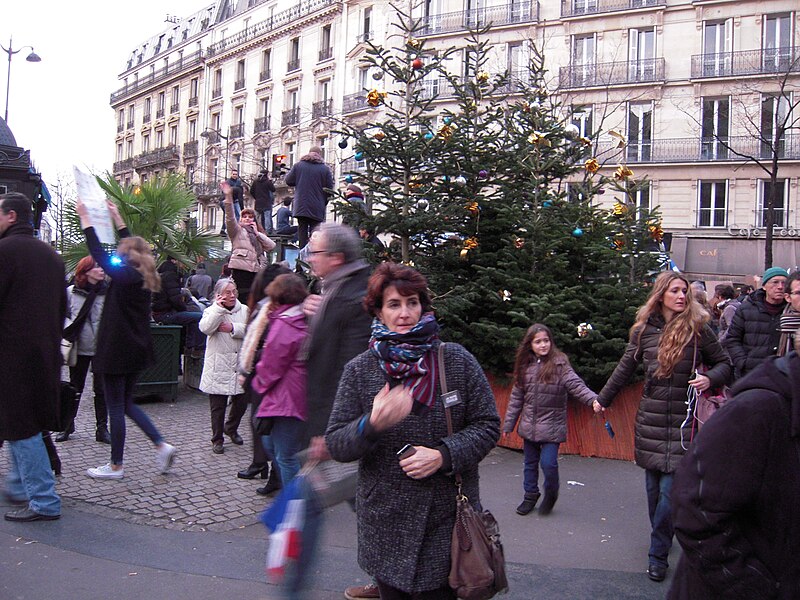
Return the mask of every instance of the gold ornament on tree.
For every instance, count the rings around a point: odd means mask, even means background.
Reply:
[[[477,73],[476,78],[479,83],[486,83],[489,79],[490,76],[488,72],[482,71]]]
[[[592,330],[593,332],[593,327],[590,323],[582,322],[577,327],[577,333],[580,338],[585,338],[589,335]]]
[[[367,103],[372,107],[376,107],[383,102],[387,95],[387,92],[383,91],[380,91],[376,89],[373,89],[367,93]]]
[[[621,181],[627,180],[634,176],[634,172],[629,168],[625,165],[619,165],[616,170],[614,176],[616,180]]]
[[[537,146],[538,147],[551,147],[552,145],[549,139],[543,133],[538,131],[534,131],[528,138],[528,142]]]
[[[415,49],[419,49],[421,45],[421,41],[413,37],[408,39],[407,43],[411,48]]]
[[[627,206],[618,200],[614,203],[613,211],[613,215],[618,218],[622,218],[626,215],[628,210]]]
[[[466,207],[469,212],[474,216],[478,216],[480,211],[479,207],[478,202],[474,201],[469,203],[468,203]]]
[[[382,141],[385,137],[385,133],[382,131],[377,131],[374,135],[374,139],[376,139],[378,141]]]
[[[598,172],[600,168],[600,165],[596,158],[592,158],[587,160],[585,164],[585,168],[590,174],[594,174]]]
[[[654,223],[647,226],[650,233],[651,238],[656,242],[660,242],[663,238],[664,233],[660,223]]]
[[[523,248],[525,243],[525,239],[520,237],[516,237],[514,240],[514,245],[516,249],[521,249]]]
[[[452,137],[454,130],[454,126],[449,124],[444,124],[439,129],[437,134],[442,140],[448,141]]]
[[[466,259],[469,251],[474,249],[478,247],[478,242],[476,237],[472,236],[472,237],[465,239],[463,247],[460,253],[460,257],[463,261]]]

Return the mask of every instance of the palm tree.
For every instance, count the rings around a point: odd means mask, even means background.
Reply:
[[[197,200],[180,175],[170,174],[133,186],[122,186],[111,174],[106,173],[104,177],[97,176],[98,183],[118,208],[132,235],[141,236],[150,243],[159,263],[170,256],[187,266],[193,266],[204,258],[222,253],[216,237],[204,230],[198,230],[190,215],[191,208]],[[70,216],[65,227],[63,257],[69,271],[88,251],[73,204],[67,202],[66,211]]]

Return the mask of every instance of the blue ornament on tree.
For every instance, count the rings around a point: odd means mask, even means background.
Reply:
[[[344,180],[348,183],[353,183],[354,179],[355,178],[351,175],[347,175]]]
[[[553,206],[553,205],[552,201],[548,200],[545,200],[543,203],[543,207],[548,208]]]
[[[364,153],[360,151],[355,153],[354,157],[356,161],[360,161],[363,160],[364,154]]]
[[[424,139],[429,140],[430,140],[433,138],[433,134],[430,132],[428,132],[424,134]]]
[[[572,232],[572,235],[575,237],[579,237],[583,236],[584,232],[580,227],[576,227]]]
[[[445,123],[443,124],[449,125],[452,121],[451,117],[444,117],[443,122]]]

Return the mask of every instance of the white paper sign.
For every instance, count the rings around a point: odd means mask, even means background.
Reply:
[[[74,176],[77,188],[78,196],[88,210],[91,223],[94,228],[100,242],[106,244],[116,244],[115,231],[110,213],[106,204],[106,195],[93,175],[81,170],[78,166],[73,166]]]

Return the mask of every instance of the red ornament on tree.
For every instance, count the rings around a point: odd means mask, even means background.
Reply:
[[[415,58],[412,62],[411,65],[413,69],[418,70],[422,68],[423,67],[423,63],[422,59],[418,57],[419,58]]]

